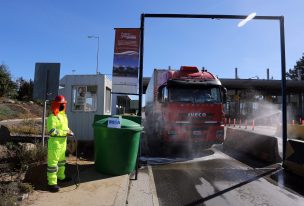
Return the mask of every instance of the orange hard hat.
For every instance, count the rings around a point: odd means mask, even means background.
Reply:
[[[63,104],[67,103],[65,97],[62,95],[58,95],[60,96],[56,96],[54,101],[57,103],[62,104],[63,102]]]
[[[63,104],[64,106],[63,110],[65,113],[66,108],[66,104],[67,102],[64,96],[60,95],[58,96],[56,96],[55,99],[51,104],[51,108],[53,112],[54,115],[57,116],[60,110],[59,108],[61,107],[59,106]]]

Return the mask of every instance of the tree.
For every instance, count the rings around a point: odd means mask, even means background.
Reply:
[[[16,97],[20,100],[32,100],[33,94],[33,86],[34,84],[32,80],[30,79],[29,81],[25,80],[21,77],[17,79],[16,82],[18,86],[18,89],[17,94],[18,92],[18,97]]]
[[[16,95],[16,85],[12,80],[11,75],[9,71],[8,66],[4,64],[0,64],[0,97],[4,97],[4,96],[8,97],[12,97]]]
[[[287,78],[291,79],[293,80],[298,79],[298,71],[300,74],[300,80],[304,80],[304,52],[302,56],[296,63],[296,64],[293,69],[289,69],[289,72],[286,73]]]

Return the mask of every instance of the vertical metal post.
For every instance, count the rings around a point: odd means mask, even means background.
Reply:
[[[45,122],[46,106],[46,102],[48,98],[48,94],[49,88],[48,88],[50,72],[51,71],[47,70],[46,75],[45,87],[45,91],[43,103],[43,107],[42,120],[42,146],[44,147],[45,126]]]
[[[139,116],[142,116],[142,103],[143,87],[142,83],[143,77],[143,62],[144,44],[144,14],[141,14],[141,25],[140,29],[141,29],[140,50],[140,57],[139,74],[139,106],[138,104],[139,110]]]
[[[44,148],[45,142],[45,121],[46,109],[46,105],[49,93],[49,87],[48,89],[49,81],[49,75],[50,77],[49,72],[51,71],[47,70],[46,77],[46,85],[45,89],[46,88],[44,100],[44,107],[43,111],[42,124],[42,144]]]
[[[97,52],[97,61],[96,74],[99,74],[99,36],[97,36],[98,43]]]
[[[43,115],[42,120],[42,145],[44,148],[45,142],[45,120],[46,108],[46,104],[47,100],[45,98],[44,103]]]
[[[140,59],[139,76],[139,106],[138,104],[139,110],[139,115],[141,118],[142,114],[142,104],[143,86],[142,82],[143,78],[143,61],[144,43],[144,14],[141,14],[141,28],[140,26],[141,31],[140,48]],[[140,162],[139,162],[141,154],[141,138],[140,138],[138,151],[136,163],[135,174],[135,180],[137,180],[138,173],[138,169],[140,166]]]
[[[239,99],[237,98],[238,94],[238,90],[236,88],[235,90],[235,100],[234,98],[235,106],[234,104],[235,109],[234,114],[234,118],[237,118],[238,117],[239,105]]]
[[[298,97],[299,102],[298,111],[300,111],[300,116],[302,119],[303,115],[303,104],[302,97],[303,93],[301,92],[299,92]]]
[[[280,18],[280,31],[281,51],[281,60],[282,86],[282,128],[282,132],[283,152],[283,161],[285,160],[286,154],[287,133],[287,116],[286,93],[286,70],[285,51],[285,43],[284,24],[284,18],[282,15]]]
[[[99,74],[99,36],[94,35],[90,35],[89,37],[88,35],[88,38],[92,38],[97,39],[98,43],[97,48],[97,59],[96,70],[96,74]]]
[[[238,79],[238,68],[235,68],[235,79]]]
[[[300,93],[301,97],[301,117],[303,117],[303,92]]]

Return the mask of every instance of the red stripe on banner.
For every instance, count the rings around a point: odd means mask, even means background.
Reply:
[[[115,31],[116,31],[115,40],[115,45],[114,52],[117,53],[129,52],[131,51],[138,52],[139,54],[140,42],[140,29],[136,28],[116,28]]]

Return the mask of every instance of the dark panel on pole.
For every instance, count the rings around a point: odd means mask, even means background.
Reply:
[[[51,100],[55,98],[58,94],[59,85],[60,71],[60,63],[36,63],[35,68],[34,87],[33,94],[33,98],[39,100]]]

